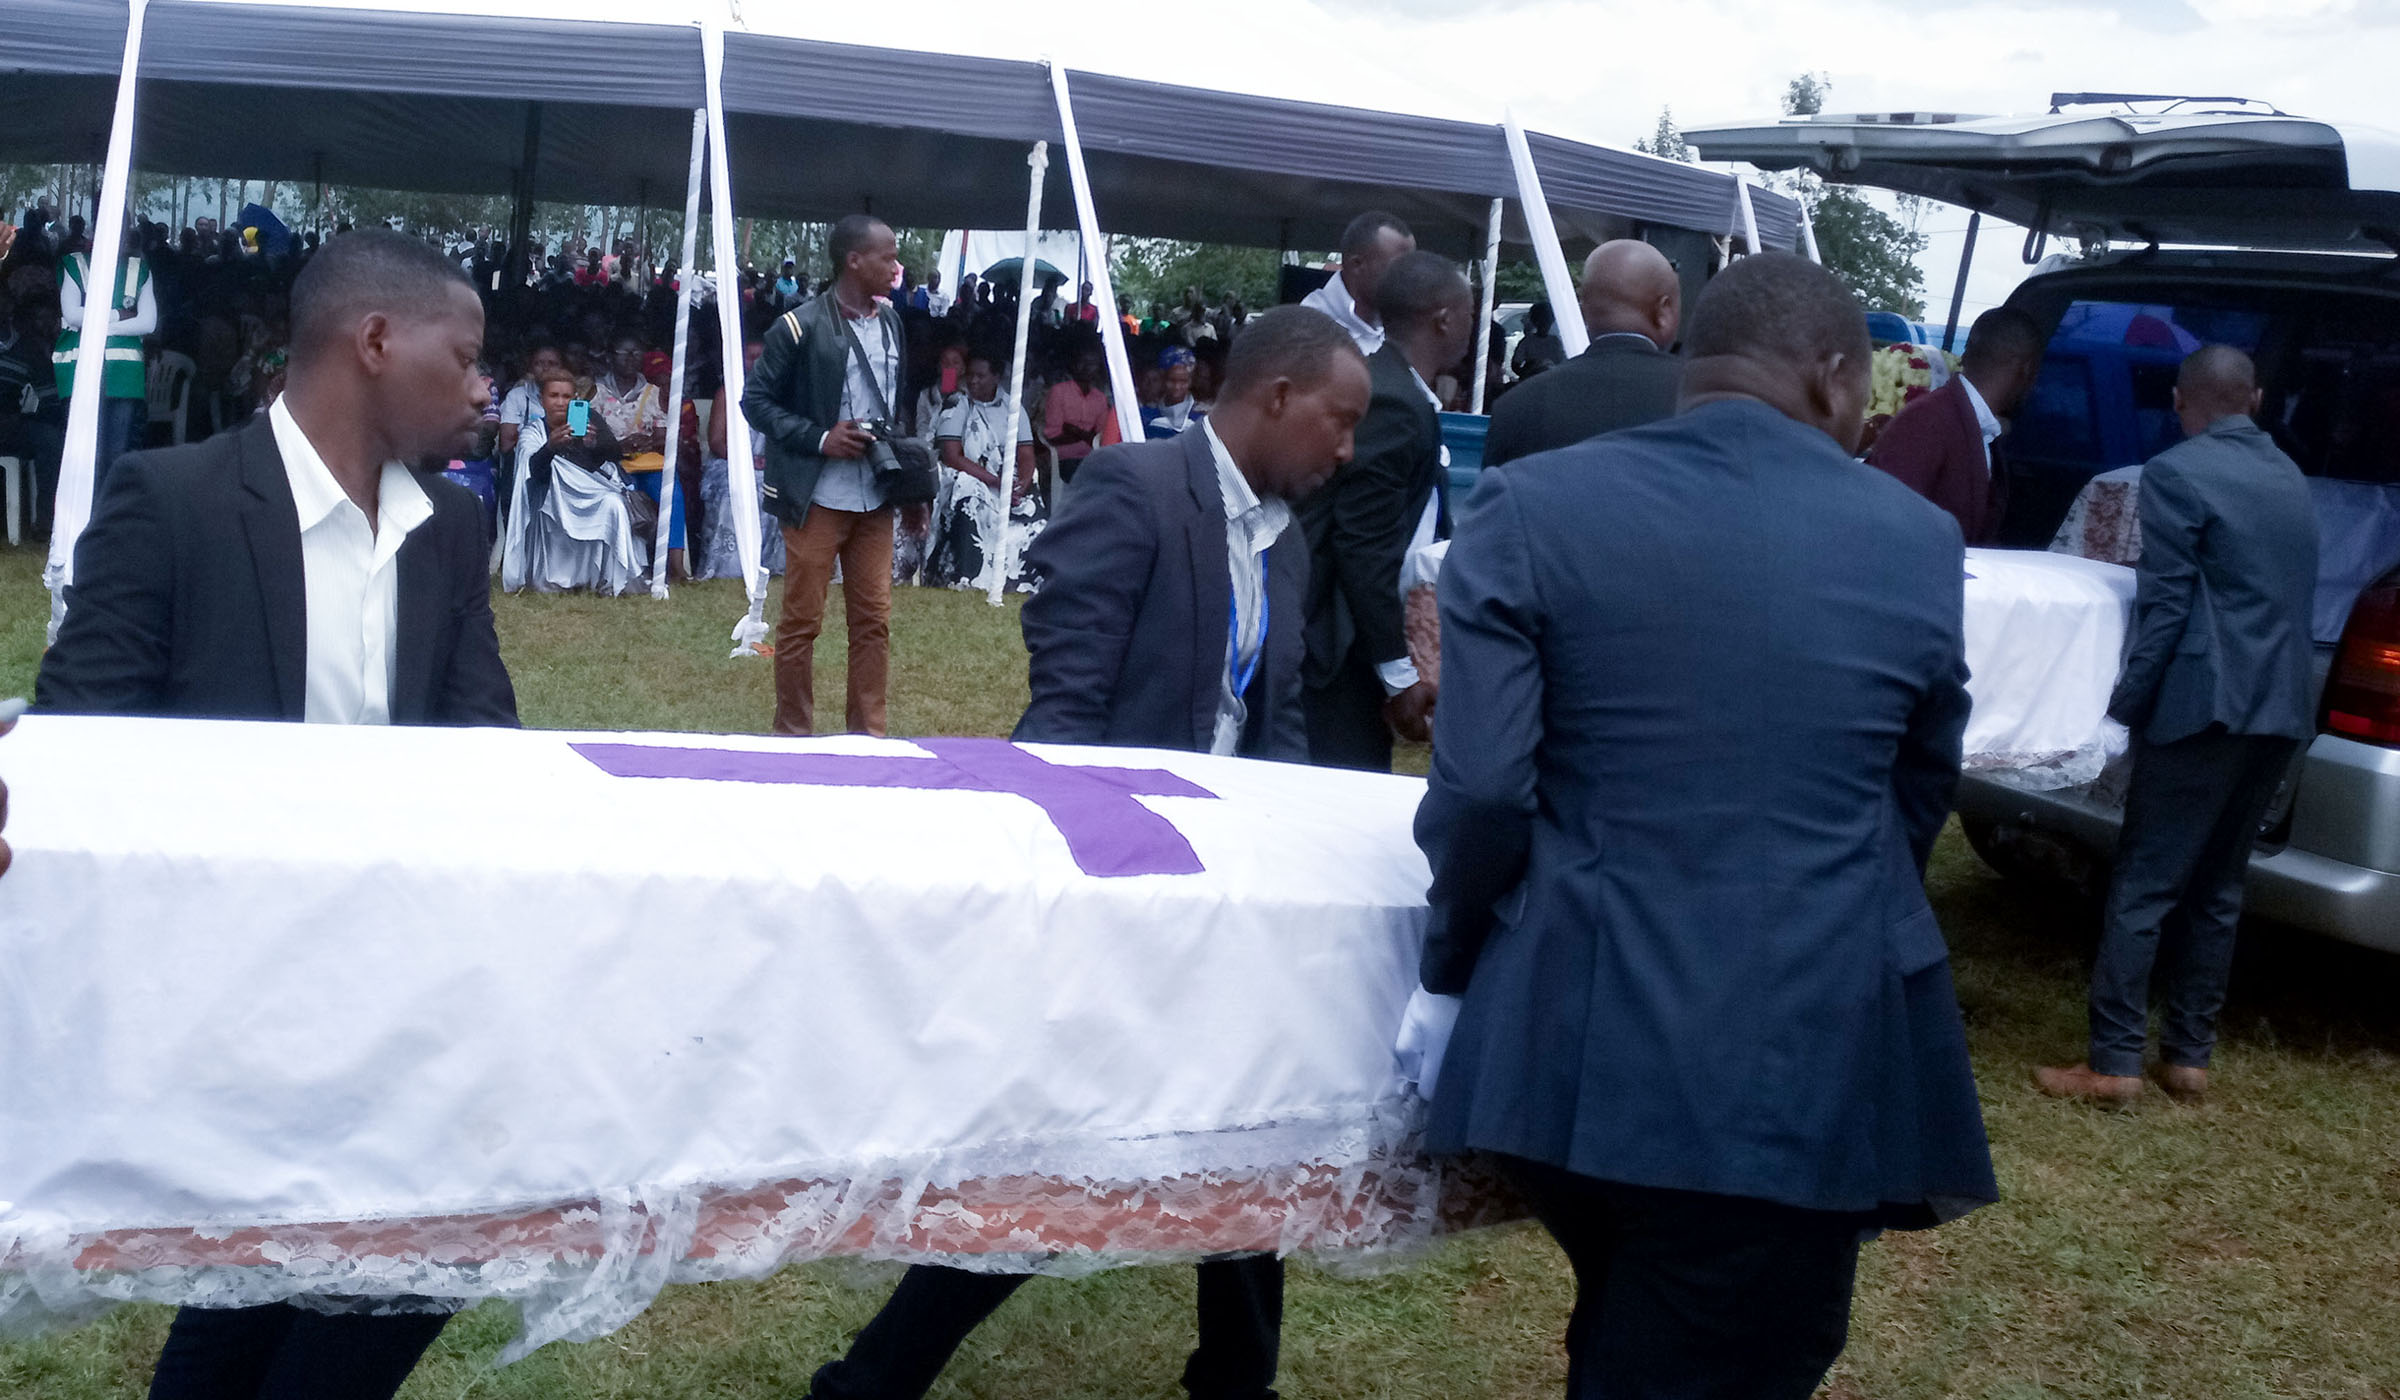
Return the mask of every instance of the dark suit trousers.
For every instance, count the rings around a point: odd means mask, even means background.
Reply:
[[[235,1309],[182,1308],[176,1313],[149,1392],[151,1400],[390,1400],[450,1319],[447,1313],[387,1315],[321,1314],[282,1303]]]
[[[1872,1222],[1864,1216],[1807,1210],[1757,1200],[1607,1182],[1513,1157],[1502,1166],[1567,1256],[1577,1279],[1577,1297],[1568,1330],[1568,1400],[1807,1400],[1845,1345],[1859,1244]]]
[[[819,1369],[811,1383],[812,1400],[915,1400],[926,1393],[963,1340],[1031,1276],[981,1273],[923,1264],[910,1269],[881,1311],[855,1339],[847,1355]],[[1193,1400],[1269,1400],[1278,1363],[1283,1295],[1282,1261],[1270,1255],[1246,1255],[1206,1261],[1198,1266],[1198,1344],[1185,1369],[1182,1383]]]
[[[1384,716],[1385,690],[1375,668],[1353,651],[1325,686],[1306,688],[1303,699],[1311,765],[1390,772],[1393,760],[1393,734]]]
[[[2164,745],[2135,740],[2133,768],[2089,1001],[2091,1068],[2104,1075],[2135,1076],[2142,1072],[2154,972],[2163,1004],[2159,1055],[2170,1065],[2205,1068],[2213,1051],[2216,1024],[2227,990],[2250,852],[2258,829],[2299,744],[2293,739],[2232,734],[2214,730]]]

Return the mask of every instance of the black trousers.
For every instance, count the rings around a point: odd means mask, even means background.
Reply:
[[[915,1400],[925,1394],[966,1337],[1031,1277],[919,1265],[911,1268],[880,1312],[854,1340],[847,1355],[819,1369],[811,1383],[812,1400]],[[1192,1400],[1272,1400],[1279,1351],[1284,1279],[1281,1260],[1271,1255],[1246,1255],[1206,1261],[1198,1266],[1198,1342],[1181,1379]]]
[[[2250,853],[2261,822],[2299,745],[2294,739],[2209,732],[2164,745],[2136,741],[2132,774],[2089,999],[2090,1065],[2102,1074],[2133,1076],[2142,1072],[2154,972],[2163,1005],[2159,1053],[2168,1064],[2205,1069],[2209,1062],[2228,985]]]
[[[1307,687],[1302,694],[1311,765],[1391,772],[1393,757],[1393,734],[1384,716],[1385,690],[1375,669],[1354,651],[1324,685]]]
[[[282,1303],[235,1309],[179,1308],[159,1359],[149,1394],[152,1400],[390,1400],[448,1322],[448,1313],[387,1315],[321,1314]]]
[[[1865,1216],[1806,1210],[1757,1200],[1610,1183],[1520,1159],[1504,1159],[1507,1173],[1566,1254],[1577,1278],[1577,1297],[1568,1330],[1569,1400],[1807,1400],[1845,1346],[1859,1243],[1873,1223]]]

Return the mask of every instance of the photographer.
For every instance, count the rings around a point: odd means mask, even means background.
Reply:
[[[898,436],[895,410],[907,357],[901,317],[889,299],[900,273],[895,235],[886,223],[856,214],[835,224],[827,243],[837,276],[830,289],[780,317],[766,332],[764,351],[742,395],[742,410],[767,443],[764,480],[768,506],[782,522],[788,560],[783,609],[775,634],[776,733],[814,733],[813,652],[837,559],[843,572],[848,643],[847,730],[881,736],[885,732],[889,622],[894,546],[894,510],[888,503],[897,464],[888,441]]]

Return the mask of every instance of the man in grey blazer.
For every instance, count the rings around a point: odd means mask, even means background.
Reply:
[[[1591,340],[1585,352],[1519,384],[1493,407],[1482,460],[1487,468],[1541,451],[1567,446],[1600,434],[1654,421],[1674,414],[1682,362],[1671,353],[1681,324],[1680,283],[1674,265],[1655,248],[1634,238],[1601,243],[1586,259],[1580,284],[1579,309]]]
[[[1421,996],[1464,995],[1428,1112],[1431,1149],[1496,1153],[1566,1253],[1579,1281],[1569,1336],[1571,1396],[1807,1398],[1844,1345],[1859,1241],[1878,1228],[1924,1228],[1996,1198],[1960,1014],[1921,873],[1955,795],[1966,714],[1962,542],[1955,520],[1851,455],[1862,430],[1870,345],[1859,305],[1827,271],[1786,254],[1736,261],[1695,303],[1680,415],[1487,470],[1463,514],[1439,582],[1445,688],[1417,835],[1433,869]]]
[[[2300,744],[2313,733],[2311,611],[2318,566],[2317,520],[2304,475],[2252,419],[2261,399],[2251,359],[2237,349],[2207,345],[2183,362],[2173,400],[2187,438],[2144,466],[2139,503],[2143,550],[2125,662],[2109,712],[2134,732],[2133,771],[2091,991],[2089,1060],[2036,1071],[2037,1084],[2049,1095],[2123,1104],[2141,1096],[2152,974],[2165,942],[2159,1056],[2151,1076],[2179,1103],[2200,1101],[2228,982],[2252,841]]]
[[[1022,613],[1032,698],[1013,735],[1020,742],[1146,747],[1303,762],[1309,757],[1301,702],[1302,618],[1310,570],[1306,544],[1288,506],[1322,485],[1352,454],[1354,429],[1369,404],[1369,371],[1349,335],[1333,319],[1303,306],[1255,317],[1234,337],[1214,413],[1172,439],[1110,446],[1094,452],[1079,471],[1072,497],[1027,555],[1042,585]],[[962,1341],[1029,1277],[919,1264],[843,1355],[813,1376],[810,1400],[914,1400],[929,1389]],[[1181,1378],[1191,1400],[1273,1400],[1283,1305],[1283,1266],[1274,1255],[1240,1255],[1201,1262],[1197,1290],[1198,1342]]]

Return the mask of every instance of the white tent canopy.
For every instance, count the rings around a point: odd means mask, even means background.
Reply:
[[[689,111],[704,104],[699,34],[692,26],[302,5],[151,0],[134,159],[141,170],[472,193],[512,192],[531,143],[531,195],[544,200],[672,207],[686,170]],[[1481,253],[1489,198],[1518,194],[1499,126],[1188,88],[1078,71],[1069,73],[1096,203],[1111,232],[1290,247],[1329,247],[1353,212],[1379,206],[1408,219],[1424,243],[1462,257]],[[746,215],[828,218],[865,209],[907,227],[1013,227],[1022,215],[1026,151],[1033,141],[1063,139],[1043,64],[825,43],[733,28],[725,34],[724,98],[729,153]],[[100,162],[128,11],[124,0],[10,0],[10,41],[0,56],[0,160]],[[1561,235],[1572,243],[1662,228],[1738,233],[1732,176],[1532,132],[1530,139]],[[1789,247],[1798,232],[1794,205],[1764,196],[1759,213],[1766,242]],[[1075,226],[1069,191],[1054,186],[1043,210],[1046,227]],[[1512,210],[1503,238],[1521,246],[1528,236]]]
[[[897,225],[971,227],[1011,223],[1034,149],[1027,232],[1072,225],[1091,246],[1108,231],[1284,247],[1329,247],[1358,210],[1381,207],[1411,222],[1422,245],[1467,256],[1487,250],[1495,202],[1517,195],[1520,215],[1498,222],[1502,239],[1536,244],[1554,303],[1572,300],[1560,242],[1672,232],[1745,235],[1748,246],[1791,246],[1797,207],[1718,172],[1498,126],[1145,82],[1021,61],[863,47],[734,29],[709,12],[691,28],[637,22],[222,0],[12,0],[8,82],[0,85],[0,160],[101,160],[105,173],[95,254],[113,260],[129,169],[393,187],[623,204],[689,191],[702,175],[684,137],[691,114],[704,116],[715,266],[731,266],[732,167],[742,168],[744,212],[819,217],[870,211]],[[89,398],[73,404],[48,580],[62,601],[89,500],[98,406]],[[749,499],[753,465],[740,414],[739,326],[724,324],[733,499]],[[1132,435],[1133,385],[1104,267],[1095,279],[1118,409]],[[734,635],[744,645],[765,636],[756,522],[735,512],[750,608]],[[1041,151],[1059,142],[1070,174],[1064,190],[1040,183]]]

